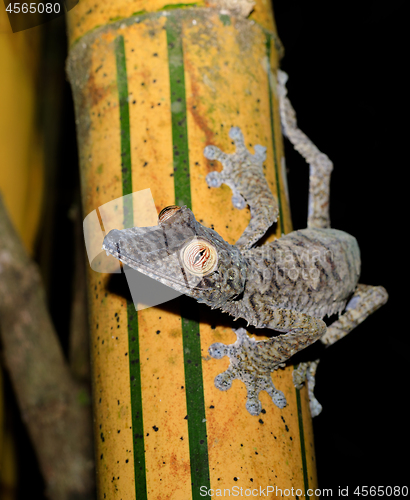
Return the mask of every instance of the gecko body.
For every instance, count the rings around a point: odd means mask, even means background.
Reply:
[[[262,246],[254,246],[278,217],[278,205],[269,188],[263,173],[263,163],[266,158],[266,148],[258,144],[253,155],[246,148],[240,128],[234,127],[229,131],[237,150],[229,155],[212,145],[205,147],[204,156],[222,163],[223,171],[210,173],[207,177],[208,186],[216,188],[225,182],[232,190],[232,202],[239,210],[248,204],[251,214],[250,223],[234,246],[229,244],[215,231],[200,224],[188,207],[168,206],[159,215],[158,226],[113,230],[105,236],[103,248],[111,255],[133,268],[172,288],[214,308],[218,308],[237,319],[242,318],[256,328],[266,328],[280,333],[267,340],[256,340],[248,335],[244,328],[236,328],[237,341],[230,345],[215,343],[208,348],[213,358],[230,357],[230,367],[215,378],[215,386],[221,390],[229,390],[234,379],[242,380],[247,389],[246,409],[253,415],[258,415],[262,409],[258,393],[264,389],[280,409],[286,405],[285,395],[274,387],[271,374],[296,353],[319,339],[328,346],[348,333],[388,299],[384,288],[359,284],[360,266],[360,252],[356,239],[345,232],[330,228],[328,208],[329,185],[332,162],[298,129],[294,112],[286,95],[286,74],[278,72],[278,93],[283,132],[310,165],[308,228],[292,232]],[[322,409],[313,394],[317,361],[299,364],[293,375],[295,386],[299,387],[307,380],[312,415],[317,415]],[[339,318],[327,327],[322,317],[338,314]]]

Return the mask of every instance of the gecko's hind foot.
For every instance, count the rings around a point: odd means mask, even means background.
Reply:
[[[299,389],[303,387],[305,380],[307,381],[308,394],[309,398],[309,404],[312,417],[318,416],[322,410],[322,406],[316,398],[314,394],[315,381],[315,377],[318,364],[319,360],[311,362],[304,362],[300,363],[293,373],[293,382],[296,388]]]
[[[273,394],[268,391],[268,392],[271,396],[276,406],[280,407],[278,408],[283,408],[286,406],[287,402],[285,395],[280,391],[276,390],[275,389],[275,393]]]
[[[214,380],[215,387],[216,387],[222,391],[225,391],[231,388],[233,379],[235,377],[232,377],[232,373],[231,373],[227,371],[216,376]]]
[[[322,406],[316,398],[315,397],[309,402],[310,406],[310,409],[312,418],[316,417],[317,416],[321,413],[323,408]]]
[[[285,407],[287,403],[284,394],[275,388],[272,381],[271,372],[283,365],[273,362],[268,352],[264,353],[265,341],[258,341],[248,336],[245,329],[241,328],[233,331],[237,334],[237,341],[231,345],[227,345],[220,343],[214,343],[208,349],[210,356],[216,359],[220,359],[225,356],[230,357],[230,365],[226,371],[216,376],[214,382],[216,387],[220,390],[225,391],[231,388],[233,380],[237,379],[243,382],[247,390],[247,398],[246,407],[250,414],[255,416],[259,415],[262,409],[262,405],[259,399],[259,395],[260,391],[265,390],[270,396],[274,404],[279,408]]]
[[[249,413],[254,416],[258,416],[262,410],[262,404],[258,396],[249,396],[249,392],[248,394],[247,401],[245,406]],[[287,403],[287,401],[283,393],[275,389],[272,391],[266,390],[271,397],[273,402],[277,407],[281,409],[285,407]]]
[[[245,406],[246,406],[247,411],[253,416],[257,416],[261,413],[262,409],[262,405],[259,399],[257,398],[256,400],[252,400],[248,398]]]

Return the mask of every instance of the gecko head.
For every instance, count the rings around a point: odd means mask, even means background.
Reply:
[[[104,239],[103,249],[132,268],[172,288],[212,307],[219,307],[241,294],[245,285],[247,265],[246,261],[238,249],[221,238],[217,232],[198,223],[190,209],[186,207],[170,206],[160,212],[157,226],[109,231]]]

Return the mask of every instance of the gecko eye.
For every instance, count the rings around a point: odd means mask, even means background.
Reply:
[[[182,208],[181,207],[173,205],[169,206],[168,206],[161,210],[158,217],[158,222],[161,223],[165,221],[171,217],[178,211]]]
[[[218,256],[216,248],[206,240],[202,239],[196,238],[184,247],[181,252],[182,261],[186,269],[192,274],[199,276],[206,276],[216,269],[218,261]]]

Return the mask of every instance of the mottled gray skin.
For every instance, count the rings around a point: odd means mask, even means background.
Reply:
[[[330,172],[332,164],[297,127],[294,111],[286,97],[285,76],[280,72],[277,88],[284,132],[297,150],[303,155],[310,165],[310,180],[308,228],[291,233],[260,247],[252,247],[277,218],[278,210],[276,200],[270,191],[262,170],[267,148],[257,145],[253,155],[246,149],[242,133],[239,128],[231,128],[230,135],[236,146],[236,151],[228,155],[214,146],[208,146],[204,152],[206,158],[219,160],[223,166],[222,172],[213,172],[206,177],[211,188],[227,183],[233,191],[233,205],[240,209],[248,203],[251,213],[251,221],[235,245],[228,244],[213,230],[202,226],[187,207],[182,207],[156,227],[113,230],[105,237],[103,247],[109,253],[126,264],[172,288],[214,308],[219,308],[236,319],[242,318],[255,327],[271,329],[282,334],[261,342],[248,336],[244,328],[236,329],[237,341],[230,345],[215,343],[208,349],[213,358],[230,357],[230,367],[215,378],[215,386],[221,390],[228,390],[235,378],[241,380],[247,388],[247,409],[253,415],[258,415],[262,408],[258,393],[264,389],[280,409],[287,404],[283,393],[274,387],[271,374],[293,355],[319,339],[328,346],[348,333],[387,300],[387,292],[381,287],[358,285],[360,270],[360,252],[355,238],[341,231],[330,229],[328,206]],[[209,242],[218,256],[217,266],[207,276],[196,276],[187,269],[183,249],[194,239]],[[307,378],[312,416],[317,415],[322,409],[313,394],[317,361],[310,363],[301,363],[294,373],[294,383],[299,388]],[[343,312],[339,319],[327,328],[322,317]]]
[[[255,5],[255,1],[251,0],[213,0],[209,5],[217,9],[222,13],[236,16],[244,18],[248,17]]]
[[[250,323],[259,328],[269,327],[267,313],[272,307],[288,309],[321,318],[342,311],[357,284],[360,271],[360,252],[355,238],[344,232],[332,229],[323,229],[314,228],[295,231],[261,247],[248,249],[241,252],[248,264],[247,282],[245,286],[244,296],[240,304],[252,313],[247,313],[247,317],[252,317]],[[257,308],[254,304],[267,304],[263,309]]]

